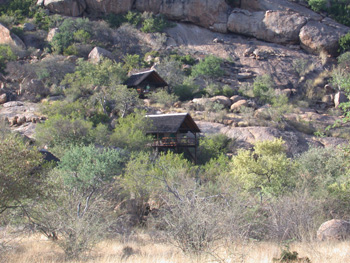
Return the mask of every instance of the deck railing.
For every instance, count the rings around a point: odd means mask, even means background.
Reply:
[[[154,147],[168,147],[185,146],[195,146],[196,144],[196,139],[194,138],[176,138],[168,137],[164,137],[161,139],[157,139],[153,140],[152,145]]]

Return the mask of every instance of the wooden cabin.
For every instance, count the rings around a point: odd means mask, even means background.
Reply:
[[[154,91],[155,89],[164,87],[168,86],[167,82],[163,79],[160,76],[155,70],[147,70],[149,71],[145,71],[137,73],[136,73],[130,76],[124,83],[129,88],[136,88],[140,98],[144,98],[148,93]]]
[[[191,159],[196,163],[197,159],[197,154],[198,138],[197,133],[200,133],[200,130],[197,125],[192,118],[189,113],[180,113],[176,114],[146,115],[151,121],[151,128],[147,132],[147,134],[152,135],[154,139],[151,146],[158,151],[165,151],[172,150],[177,153],[183,153]]]

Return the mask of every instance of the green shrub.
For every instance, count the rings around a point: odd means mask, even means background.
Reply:
[[[75,32],[74,31],[73,37],[75,41],[83,43],[88,43],[88,42],[91,38],[91,34],[83,29],[80,29]]]
[[[264,103],[266,103],[271,102],[271,101],[275,94],[273,87],[274,87],[274,83],[270,75],[264,74],[266,75],[257,76],[253,84],[253,96],[257,98]]]
[[[39,8],[36,12],[34,16],[34,20],[37,27],[46,31],[48,31],[51,27],[53,23],[53,22],[50,17],[51,16],[48,16],[44,10],[45,9]]]
[[[12,50],[10,46],[6,45],[0,45],[0,72],[4,73],[4,71],[6,67],[6,63],[10,61],[12,61],[16,59],[16,57]]]
[[[73,44],[64,49],[63,54],[63,55],[67,56],[74,55],[78,55],[78,50],[75,44]]]
[[[24,19],[28,17],[32,17],[35,13],[35,1],[31,0],[10,0],[12,1],[8,1],[8,3],[0,5],[0,14],[4,14],[15,17],[16,18],[16,22],[20,22],[24,20]]]
[[[142,16],[144,20],[143,19],[141,30],[142,32],[149,33],[162,32],[163,30],[172,25],[161,15],[155,16],[151,13],[149,13],[145,12]]]
[[[347,34],[343,36],[339,39],[340,51],[341,52],[343,53],[344,52],[350,51],[350,33],[347,33]]]
[[[126,54],[123,58],[124,63],[123,68],[129,72],[134,69],[136,69],[140,68],[140,56],[137,54]]]
[[[141,23],[142,19],[141,14],[138,12],[129,11],[125,16],[126,21],[130,24],[136,26],[137,26]]]
[[[325,11],[327,7],[327,0],[308,0],[308,2],[312,10],[317,11],[315,12]]]
[[[162,105],[165,107],[171,107],[175,102],[179,100],[178,96],[177,96],[174,94],[167,92],[169,91],[163,90],[158,90],[160,91],[152,92],[148,97],[154,102]]]
[[[222,59],[219,58],[211,55],[209,55],[203,60],[202,60],[192,68],[192,74],[190,74],[194,77],[204,76],[205,77],[219,77],[224,75],[224,71],[221,68]]]
[[[229,144],[232,140],[225,135],[223,134],[216,134],[212,135],[200,138],[198,152],[198,163],[200,164],[204,164],[208,162],[212,159],[220,158],[218,157],[222,154],[223,154],[227,153]]]
[[[109,25],[112,28],[116,28],[120,27],[123,23],[127,22],[126,18],[124,16],[120,15],[113,14],[109,14],[105,16],[104,19]]]

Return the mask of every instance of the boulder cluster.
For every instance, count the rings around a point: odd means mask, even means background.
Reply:
[[[305,50],[311,53],[318,54],[324,52],[330,55],[336,55],[339,49],[338,42],[339,38],[349,32],[349,28],[337,23],[333,20],[316,13],[301,5],[285,0],[242,0],[234,6],[229,4],[224,0],[209,1],[203,0],[195,0],[191,1],[175,0],[167,1],[159,0],[44,0],[39,0],[36,4],[44,6],[52,12],[70,16],[79,16],[89,13],[103,14],[110,13],[121,14],[131,10],[137,10],[141,12],[152,12],[155,14],[161,14],[172,20],[188,22],[219,32],[224,33],[230,32],[249,36],[272,43],[291,45],[298,44]]]

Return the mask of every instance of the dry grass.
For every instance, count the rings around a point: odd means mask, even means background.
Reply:
[[[247,263],[271,263],[273,257],[279,257],[282,247],[275,243],[262,242],[258,242],[246,244],[233,244],[222,248],[217,252],[217,256],[209,255],[205,255],[200,258],[184,254],[178,249],[169,245],[152,242],[150,238],[146,236],[139,236],[134,241],[124,242],[113,240],[108,240],[101,243],[85,258],[80,261],[65,261],[69,263],[96,262],[107,263],[124,262],[147,263],[160,263],[207,262],[223,262],[232,263],[236,262]],[[64,262],[64,254],[62,250],[46,239],[39,235],[20,237],[13,241],[13,248],[1,262],[22,263],[53,263]],[[290,245],[290,250],[298,252],[300,257],[308,257],[312,263],[339,263],[350,262],[350,247],[348,242],[335,242],[331,243],[323,242],[312,242],[310,243],[295,243]]]

